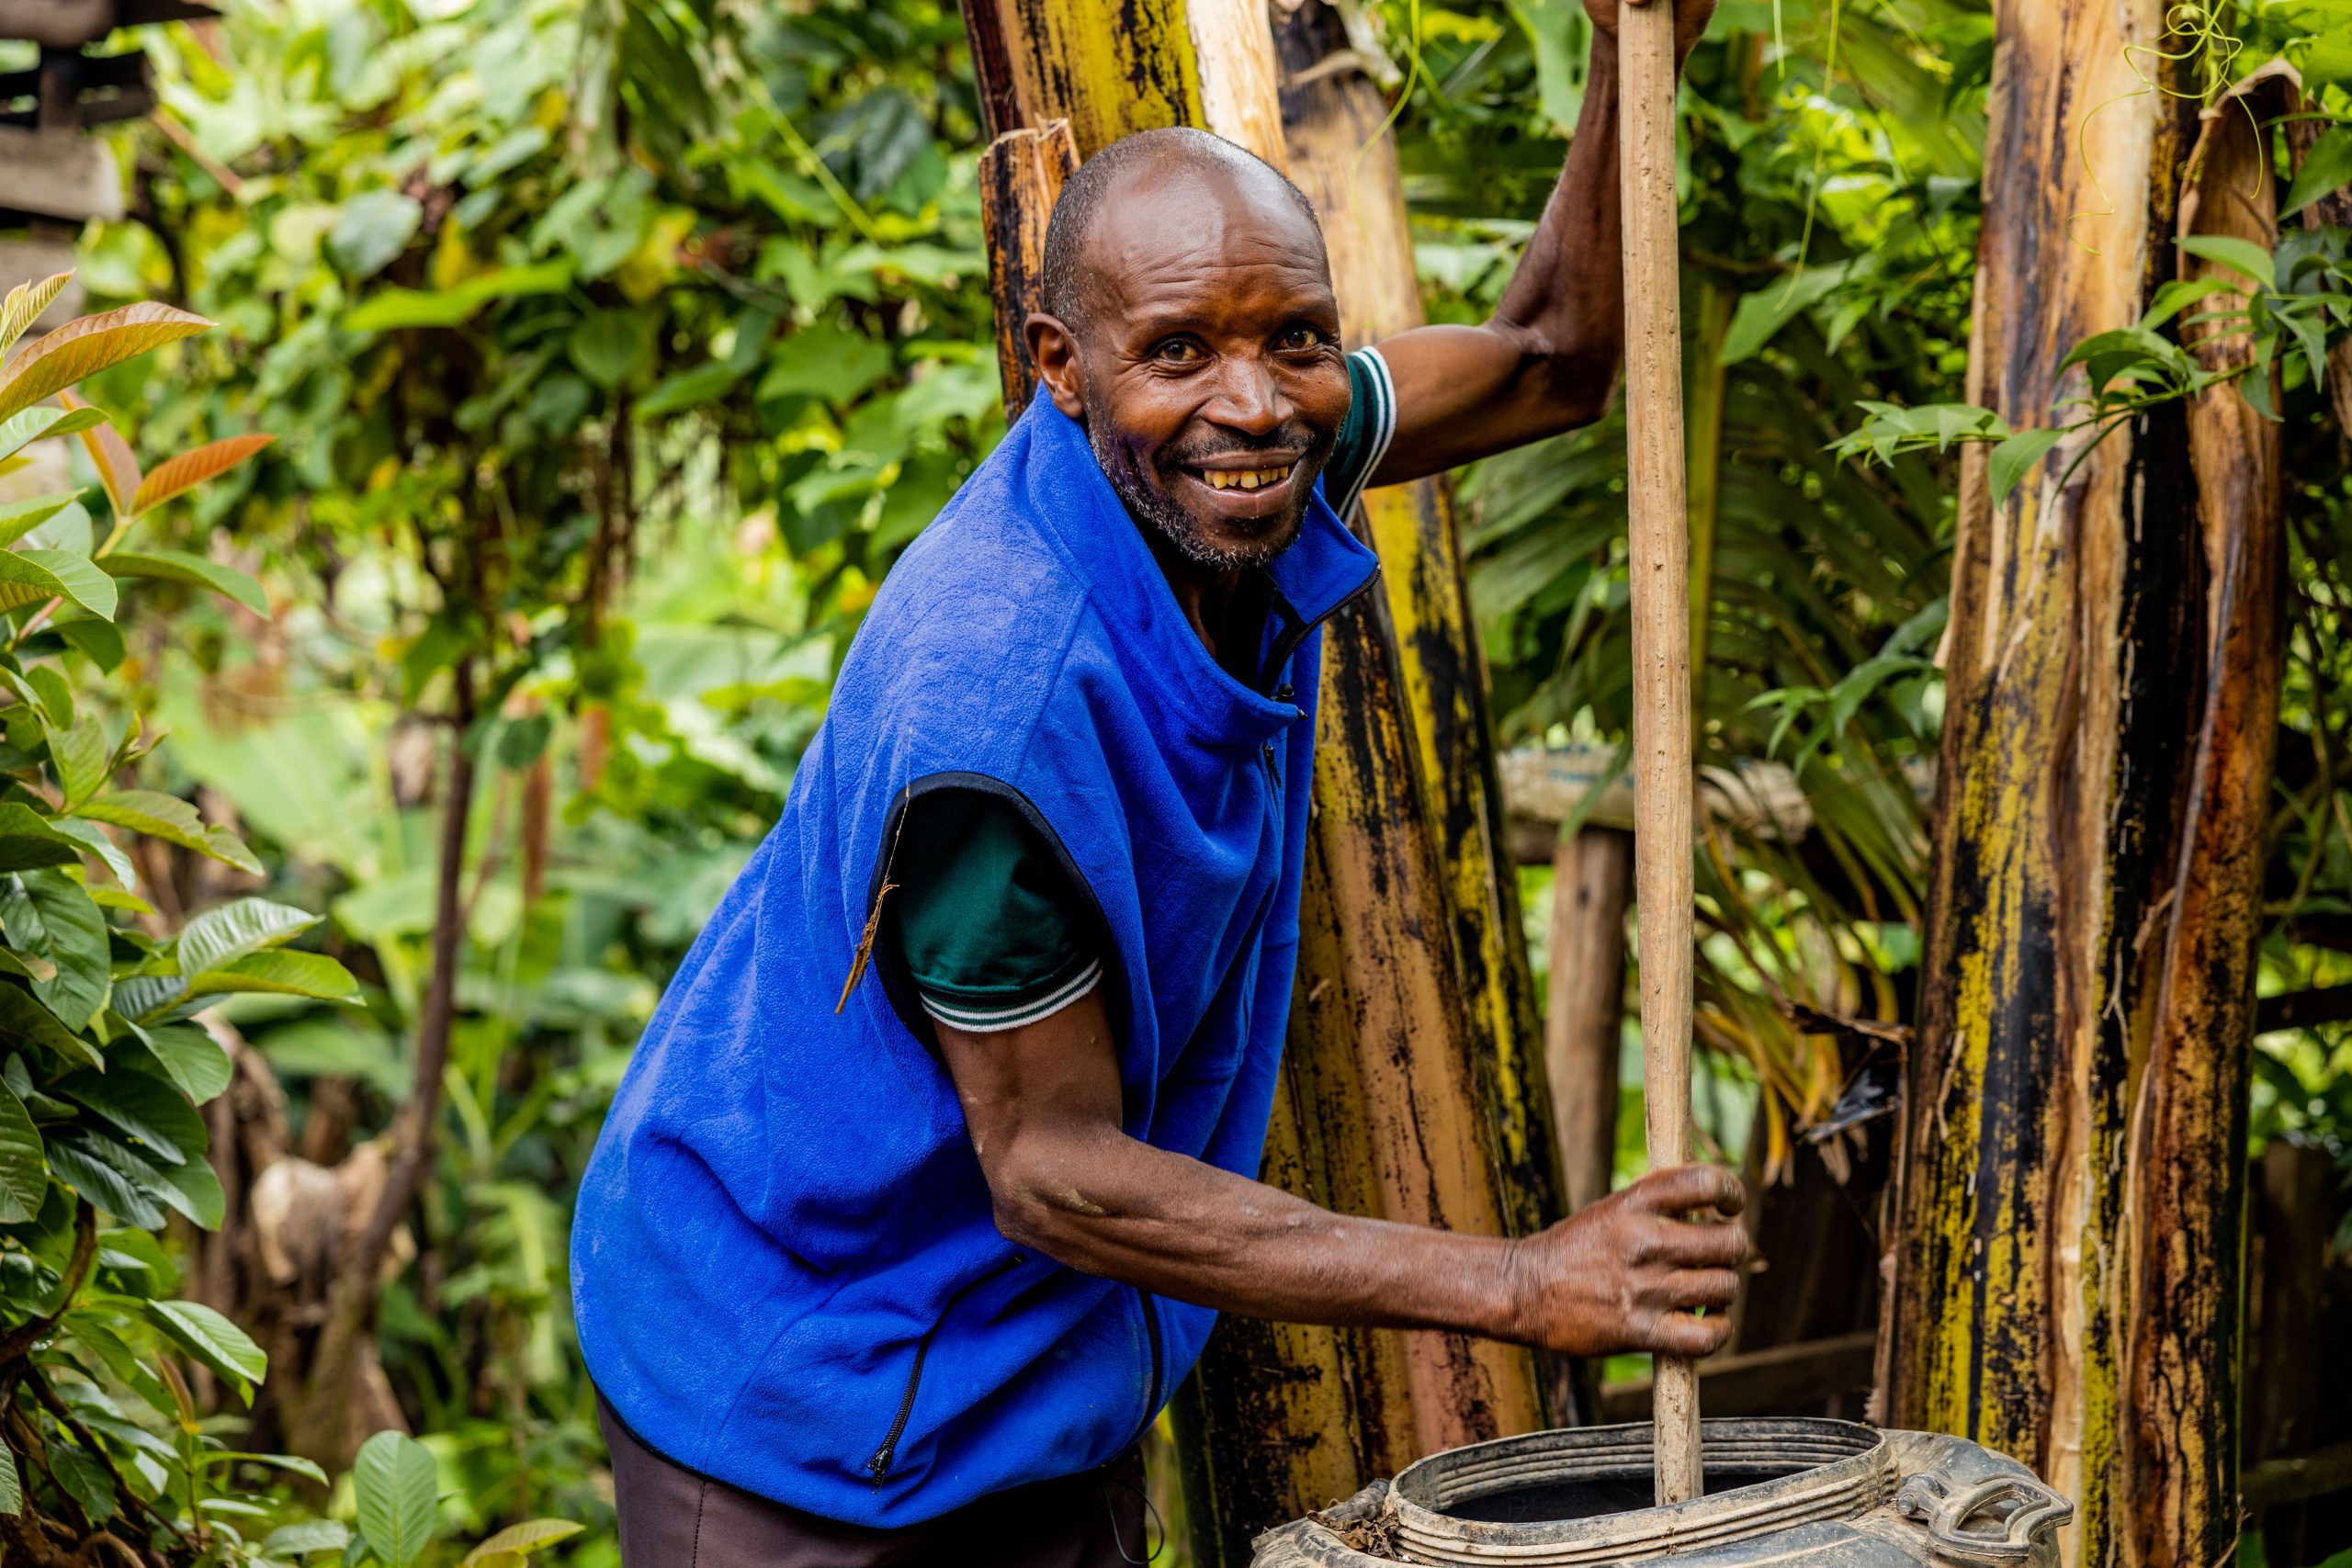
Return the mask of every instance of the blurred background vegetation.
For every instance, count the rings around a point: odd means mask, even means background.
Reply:
[[[388,1447],[363,1461],[357,1527],[378,1556],[447,1553],[538,1515],[588,1527],[548,1551],[574,1564],[616,1563],[600,1443],[567,1312],[568,1199],[637,1032],[705,916],[776,814],[850,637],[890,561],[1002,434],[973,164],[980,132],[958,12],[935,0],[227,0],[220,17],[146,31],[159,105],[110,132],[129,212],[75,237],[86,309],[167,301],[219,324],[82,383],[146,458],[254,431],[275,443],[141,523],[145,542],[235,568],[260,584],[269,613],[168,581],[123,611],[124,656],[91,701],[165,738],[126,769],[252,846],[260,872],[158,838],[130,852],[159,931],[228,899],[257,897],[327,917],[298,940],[348,970],[357,1003],[279,991],[232,995],[214,1010],[234,1075],[206,1116],[227,1191],[217,1234],[175,1220],[152,1280],[241,1323],[272,1362],[249,1412],[198,1370],[192,1395],[150,1402],[223,1452],[290,1450],[333,1479],[219,1461],[204,1561],[286,1560],[344,1543],[313,1517],[356,1519],[346,1469],[379,1427],[406,1427],[435,1460],[444,1545],[386,1546],[413,1461]],[[1992,18],[1985,0],[1724,0],[1683,88],[1685,292],[1694,480],[1713,587],[1703,635],[1702,762],[1737,781],[1785,767],[1811,831],[1711,827],[1702,852],[1702,1123],[1720,1152],[1772,1179],[1850,1085],[1856,1034],[1801,1030],[1792,1007],[1860,1025],[1900,1026],[1915,993],[1956,455],[1928,446],[1870,467],[1830,452],[1870,400],[1911,407],[1962,398]],[[1588,36],[1580,0],[1379,0],[1358,16],[1391,94],[1431,318],[1474,321],[1492,305],[1556,175],[1579,103]],[[1506,743],[1614,752],[1627,730],[1622,428],[1615,417],[1469,473],[1464,540]],[[2352,512],[2342,434],[2290,378],[2296,601],[2266,989],[2352,981],[2352,819],[2344,791],[2352,651],[2340,626]],[[2351,1170],[2352,1036],[2329,1021],[2263,1037],[2254,1128]],[[113,1473],[52,1477],[92,1521],[156,1508],[139,1394],[70,1342]],[[2247,70],[2283,51],[2339,111],[2352,51],[2313,3],[2224,8]],[[47,460],[108,520],[92,454],[62,442]],[[1542,968],[1549,873],[1529,870],[1528,928]],[[197,1462],[168,1441],[149,1460],[166,1482]]]

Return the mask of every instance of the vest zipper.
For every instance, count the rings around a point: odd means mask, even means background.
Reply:
[[[1025,1255],[1016,1252],[987,1271],[957,1287],[944,1302],[937,1318],[918,1342],[905,1391],[885,1440],[865,1466],[877,1490],[887,1481],[899,1445],[910,1418],[930,1348],[951,1310],[968,1293],[998,1279],[1026,1260]]]

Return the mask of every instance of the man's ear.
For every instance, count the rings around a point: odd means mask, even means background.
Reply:
[[[1034,312],[1026,317],[1023,330],[1031,357],[1037,369],[1040,381],[1060,412],[1076,421],[1083,412],[1083,376],[1075,334],[1059,318],[1041,312]]]

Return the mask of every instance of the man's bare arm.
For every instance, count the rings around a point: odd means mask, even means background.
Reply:
[[[1748,1244],[1737,1224],[1692,1223],[1673,1216],[1710,1207],[1728,1221],[1744,1205],[1741,1186],[1728,1172],[1699,1166],[1657,1174],[1533,1237],[1514,1241],[1342,1216],[1262,1184],[1132,1139],[1121,1130],[1121,1090],[1108,1020],[1098,992],[1032,1026],[979,1035],[941,1026],[938,1032],[993,1200],[998,1227],[1009,1239],[1079,1269],[1188,1302],[1254,1317],[1317,1324],[1454,1329],[1585,1355],[1639,1349],[1698,1357],[1719,1348],[1729,1320],[1690,1315],[1690,1308],[1729,1306]]]
[[[1623,349],[1623,295],[1618,131],[1619,76],[1614,25],[1618,0],[1588,0],[1596,28],[1585,97],[1564,170],[1493,317],[1481,326],[1433,326],[1401,333],[1377,344],[1396,383],[1397,430],[1370,484],[1384,485],[1417,479],[1592,422],[1607,406]],[[1713,0],[1675,0],[1680,52],[1687,55],[1713,11]]]

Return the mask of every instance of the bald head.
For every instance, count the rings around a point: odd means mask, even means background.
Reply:
[[[1042,387],[1063,414],[1081,423],[1102,471],[1132,516],[1192,569],[1219,573],[1274,559],[1295,537],[1351,399],[1324,237],[1305,198],[1277,171],[1234,145],[1196,130],[1165,130],[1131,135],[1085,163],[1064,188],[1048,226],[1041,309],[1023,324]]]
[[[1138,131],[1121,139],[1082,164],[1061,189],[1049,221],[1044,254],[1041,304],[1045,311],[1083,332],[1105,265],[1115,265],[1116,257],[1091,254],[1109,220],[1122,216],[1123,197],[1150,192],[1157,207],[1212,204],[1225,225],[1261,217],[1287,229],[1303,221],[1320,251],[1321,231],[1310,202],[1281,172],[1234,142],[1192,127],[1172,127]],[[1109,235],[1114,254],[1129,236]]]

